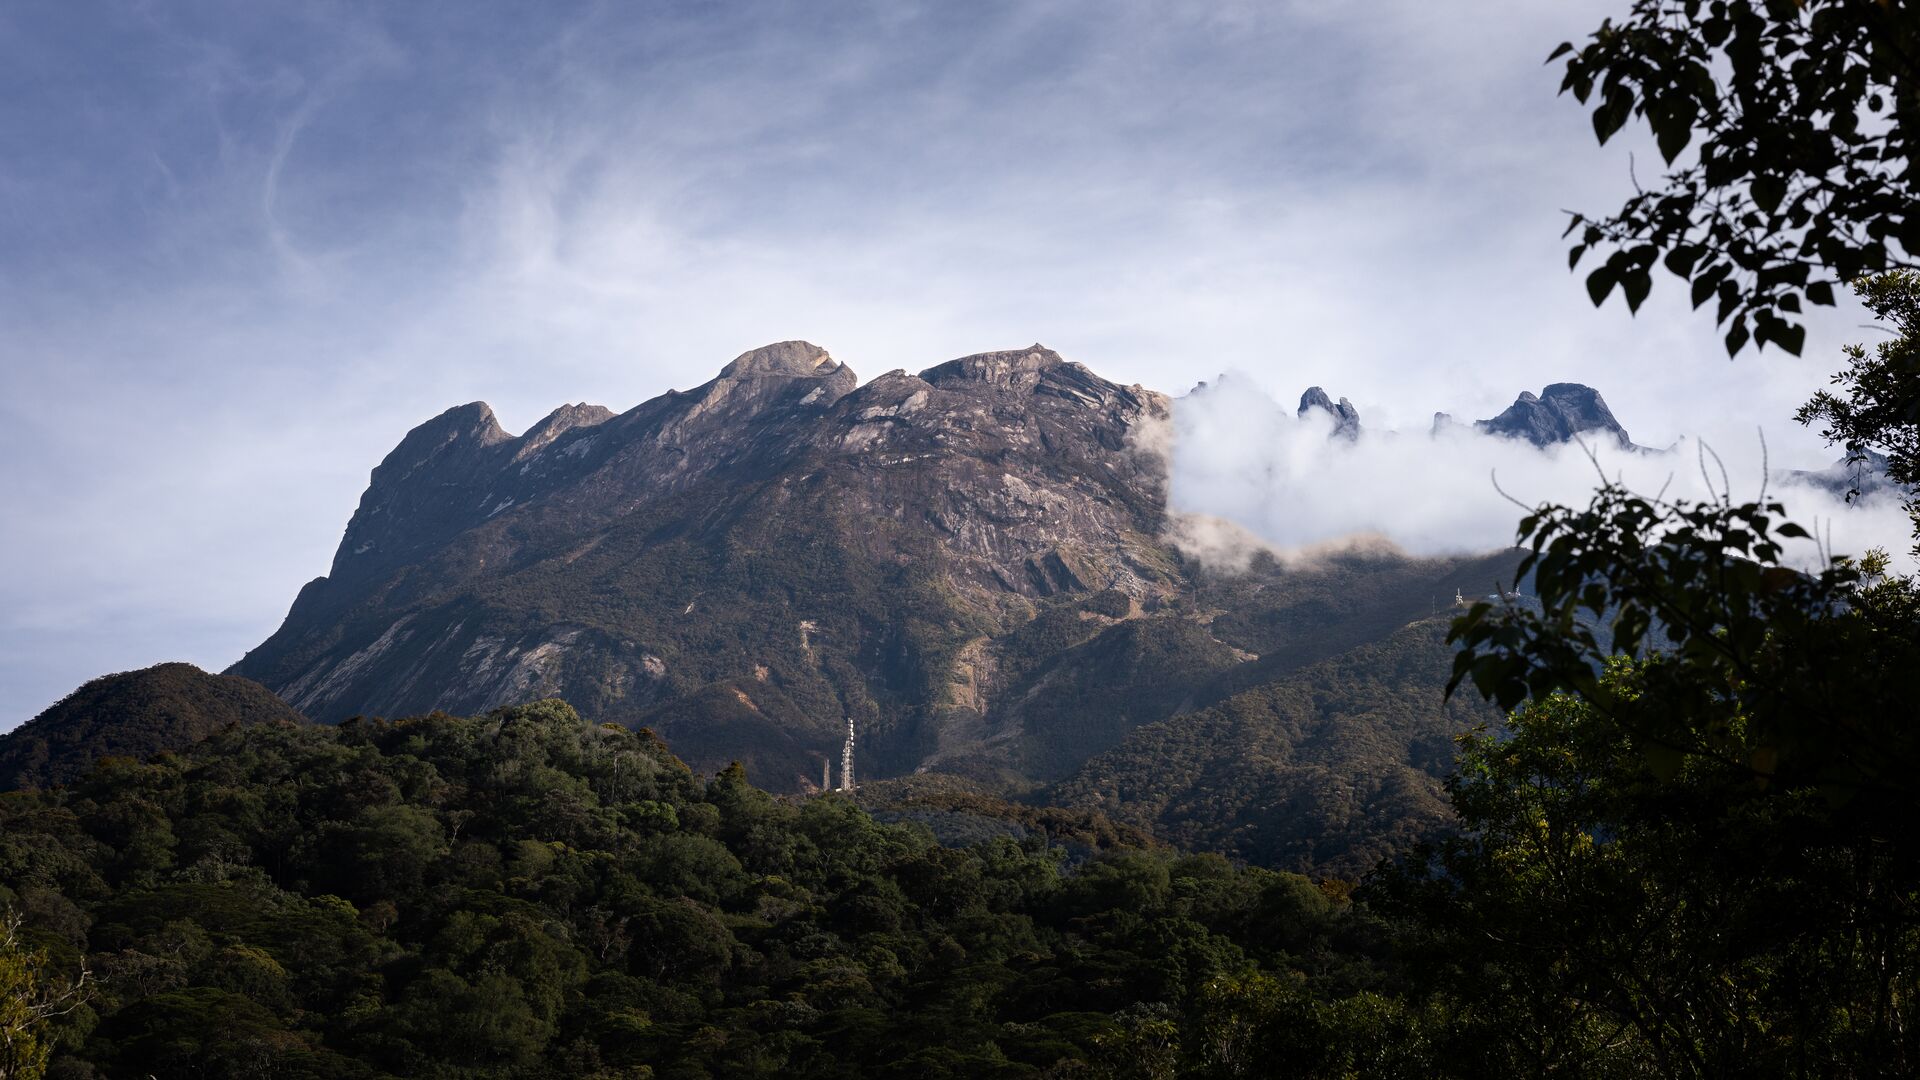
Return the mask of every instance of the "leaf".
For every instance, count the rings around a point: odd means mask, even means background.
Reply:
[[[1683,278],[1689,277],[1693,268],[1704,253],[1702,249],[1688,245],[1678,245],[1670,250],[1663,261],[1664,265],[1674,274]]]
[[[1634,99],[1632,92],[1623,87],[1617,87],[1607,95],[1605,102],[1593,113],[1593,125],[1598,141],[1603,145],[1624,126],[1630,115]]]
[[[1750,194],[1756,206],[1769,213],[1773,213],[1786,195],[1786,181],[1784,177],[1772,174],[1761,174],[1754,177],[1749,186]]]
[[[1826,282],[1815,282],[1806,287],[1805,294],[1808,301],[1814,304],[1822,306],[1834,306],[1834,296],[1831,284]]]
[[[1555,48],[1546,59],[1545,63],[1549,63],[1574,50],[1574,45],[1570,42],[1563,42]]]
[[[1718,278],[1709,273],[1703,272],[1700,276],[1694,279],[1691,289],[1692,306],[1697,309],[1712,297],[1718,282]]]
[[[1651,285],[1651,275],[1644,271],[1635,271],[1624,276],[1621,280],[1622,289],[1631,312],[1636,312],[1650,293]]]
[[[1732,281],[1723,281],[1719,283],[1718,294],[1718,307],[1716,319],[1716,323],[1724,323],[1738,307],[1741,297],[1737,286]]]
[[[1609,266],[1602,266],[1591,273],[1586,280],[1586,287],[1593,304],[1597,307],[1601,305],[1618,282],[1618,277],[1614,269]]]
[[[1806,331],[1803,325],[1783,321],[1775,322],[1770,336],[1773,342],[1792,355],[1799,356],[1804,346]]]
[[[1657,145],[1665,161],[1670,165],[1692,141],[1692,117],[1676,112],[1668,115],[1656,123],[1655,130]]]
[[[1746,344],[1749,339],[1749,331],[1747,327],[1745,317],[1742,316],[1734,322],[1732,327],[1725,336],[1725,343],[1729,357],[1736,355]]]

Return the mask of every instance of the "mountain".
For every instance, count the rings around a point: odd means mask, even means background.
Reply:
[[[1429,618],[1276,680],[1257,685],[1201,710],[1136,727],[1115,747],[1091,759],[1047,794],[1056,805],[1102,813],[1119,823],[1135,825],[1185,849],[1215,851],[1262,864],[1358,878],[1376,863],[1445,826],[1453,818],[1442,779],[1453,763],[1453,737],[1477,723],[1498,722],[1498,713],[1469,691],[1437,706],[1452,656],[1445,618]]]
[[[1598,432],[1624,448],[1634,447],[1626,431],[1615,418],[1597,390],[1578,383],[1556,383],[1545,386],[1540,395],[1522,392],[1511,406],[1494,418],[1475,422],[1475,429],[1486,433],[1522,439],[1541,447],[1570,441],[1576,437]]]
[[[1860,460],[1856,461],[1845,455],[1823,470],[1791,470],[1786,474],[1789,481],[1819,488],[1839,498],[1859,497],[1870,498],[1899,495],[1899,487],[1887,479],[1888,460],[1884,454],[1863,447]]]
[[[1163,721],[1392,633],[1464,587],[1476,594],[1511,576],[1513,557],[1432,560],[1359,553],[1292,569],[1262,556],[1245,572],[1226,573],[1191,561],[1169,543],[1163,460],[1153,450],[1171,407],[1165,395],[1111,382],[1041,346],[967,356],[913,374],[896,369],[865,384],[816,345],[788,341],[742,354],[702,387],[663,395],[620,414],[589,405],[566,405],[519,437],[503,431],[485,404],[459,406],[411,431],[375,470],[327,575],[303,587],[281,628],[234,667],[317,720],[485,710],[559,696],[595,719],[651,728],[702,770],[740,759],[759,783],[780,791],[813,790],[838,762],[851,717],[861,780],[939,773],[1002,795],[1040,792],[1143,725]]]
[[[304,723],[304,717],[260,684],[238,676],[209,674],[190,664],[177,662],[93,679],[22,726],[0,736],[0,791],[61,785],[85,775],[100,757],[123,756],[143,759],[161,751],[179,751],[226,727],[274,723]]]
[[[1336,404],[1320,386],[1313,386],[1302,394],[1296,415],[1303,417],[1311,410],[1318,409],[1328,414],[1335,421],[1334,435],[1351,440],[1358,438],[1361,430],[1358,409],[1342,396]]]

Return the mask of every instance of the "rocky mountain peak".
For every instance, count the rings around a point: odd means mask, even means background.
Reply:
[[[1361,431],[1358,410],[1343,396],[1336,404],[1321,386],[1312,386],[1302,394],[1296,415],[1300,417],[1306,416],[1310,410],[1319,409],[1331,416],[1335,423],[1334,435],[1355,440]]]
[[[485,402],[477,401],[451,408],[412,429],[374,471],[374,483],[411,473],[428,462],[449,457],[467,456],[510,439],[510,435],[500,426],[491,407]]]
[[[1059,354],[1037,343],[1025,349],[989,352],[971,355],[946,362],[922,372],[920,378],[935,385],[959,381],[981,382],[1003,387],[1032,389],[1045,373],[1068,364]]]
[[[852,369],[833,359],[825,349],[804,341],[785,341],[750,350],[726,365],[717,377],[691,392],[694,401],[677,420],[670,420],[660,429],[664,440],[684,438],[703,425],[695,423],[710,415],[727,426],[739,422],[744,416],[780,406],[795,404],[825,407],[856,389],[859,380]]]
[[[741,379],[769,376],[815,378],[830,376],[843,368],[825,349],[805,341],[794,340],[770,344],[743,353],[725,366],[720,373],[720,379]]]
[[[852,371],[807,342],[781,342],[743,353],[703,386],[654,398],[615,417],[593,405],[565,405],[516,440],[481,406],[459,408],[411,433],[366,491],[327,576],[303,589],[281,630],[237,665],[322,720],[438,708],[470,710],[557,693],[612,717],[658,724],[692,752],[729,745],[745,727],[775,723],[837,747],[845,710],[906,725],[909,688],[948,674],[919,627],[1018,626],[1044,600],[1111,591],[1123,606],[1157,603],[1181,589],[1181,565],[1158,541],[1164,518],[1161,465],[1126,449],[1134,426],[1169,415],[1165,396],[1111,382],[1041,346],[968,355],[913,375],[898,369],[859,387]],[[916,762],[929,749],[904,727],[873,750]],[[718,635],[755,643],[753,662],[737,669],[707,645]],[[703,694],[712,706],[656,718],[650,711]]]
[[[1629,436],[1616,419],[1597,390],[1577,382],[1548,384],[1539,396],[1523,391],[1510,407],[1494,418],[1475,422],[1475,428],[1486,433],[1523,439],[1542,447],[1568,442],[1578,436],[1592,432],[1608,434],[1623,447],[1633,446]]]
[[[514,461],[522,461],[534,456],[564,434],[577,429],[596,426],[614,418],[615,414],[603,406],[580,403],[562,405],[554,410],[520,437],[515,448]]]

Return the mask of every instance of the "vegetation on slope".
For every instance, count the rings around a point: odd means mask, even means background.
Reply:
[[[1168,852],[1106,854],[1063,872],[1060,852],[1038,837],[949,850],[917,826],[880,826],[840,796],[782,802],[750,786],[738,768],[702,781],[647,733],[587,723],[557,701],[464,720],[440,714],[400,722],[236,729],[145,765],[114,758],[68,790],[0,796],[0,904],[24,912],[28,942],[48,970],[90,969],[99,989],[88,1007],[47,1030],[58,1048],[49,1075],[595,1077],[1158,1075],[1233,1058],[1241,998],[1322,1003],[1327,1015],[1285,1036],[1335,1064],[1378,1053],[1398,1007],[1373,993],[1386,984],[1377,925],[1303,878]]]
[[[264,687],[240,676],[208,674],[191,664],[177,662],[93,679],[30,721],[0,737],[0,790],[61,785],[86,774],[96,760],[109,756],[143,758],[162,751],[182,749],[230,725],[303,722],[303,717]]]
[[[1357,878],[1377,863],[1452,824],[1442,780],[1453,767],[1455,738],[1498,714],[1465,698],[1444,702],[1441,694],[1454,651],[1444,643],[1447,621],[1430,618],[1390,636],[1201,710],[1145,725],[1046,793],[1049,802],[1095,810],[1190,850],[1216,851],[1263,865]]]

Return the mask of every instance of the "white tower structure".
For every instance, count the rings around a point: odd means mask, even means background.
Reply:
[[[854,726],[852,717],[847,718],[847,734],[843,750],[842,758],[840,791],[851,792],[855,789],[853,764],[854,758]]]

